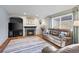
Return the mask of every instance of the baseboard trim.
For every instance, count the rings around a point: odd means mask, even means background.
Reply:
[[[8,38],[0,47],[0,53],[4,52],[3,51],[6,47],[10,41],[12,39]]]

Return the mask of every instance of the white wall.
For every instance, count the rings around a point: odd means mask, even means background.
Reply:
[[[26,17],[22,17],[24,16],[20,17],[23,19],[23,36],[25,36],[25,30],[24,26],[26,25]]]
[[[0,8],[0,45],[3,44],[8,37],[8,25],[9,19],[8,18],[8,14],[5,10],[5,9]]]
[[[41,34],[41,30],[39,22],[39,19],[37,17],[35,20],[35,25],[37,26],[36,31],[36,35]]]

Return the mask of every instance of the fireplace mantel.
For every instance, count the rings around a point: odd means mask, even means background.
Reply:
[[[24,26],[24,28],[36,28],[36,26]]]

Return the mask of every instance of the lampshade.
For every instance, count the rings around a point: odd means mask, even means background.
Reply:
[[[74,25],[73,23],[74,26],[79,26],[79,20],[74,21]]]

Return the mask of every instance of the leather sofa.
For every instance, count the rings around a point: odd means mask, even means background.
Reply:
[[[60,47],[64,47],[71,44],[72,42],[72,36],[71,36],[69,31],[59,30],[53,29],[55,30],[53,30],[48,34],[43,34],[43,38],[51,42]],[[59,37],[59,36],[61,32],[65,32],[67,34],[65,36],[61,37]]]
[[[42,53],[79,53],[79,44],[71,44],[73,45],[69,45],[67,46],[62,48],[55,51],[51,48],[53,47],[45,47],[42,51]]]

